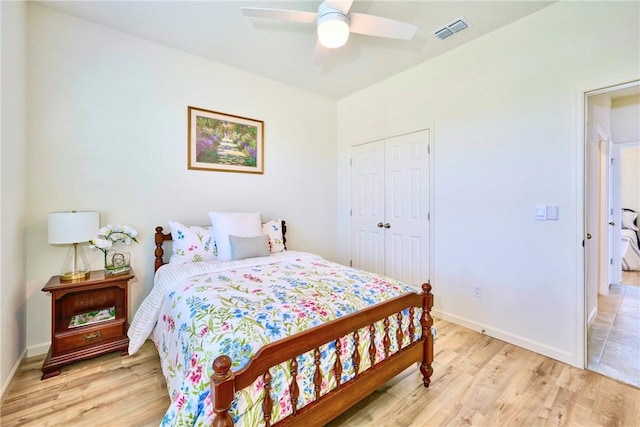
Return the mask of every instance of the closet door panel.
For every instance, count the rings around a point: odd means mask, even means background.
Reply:
[[[417,286],[429,278],[429,142],[428,130],[386,139],[385,174],[385,223],[390,227],[385,230],[387,234],[385,260],[385,270],[387,275]]]
[[[352,249],[353,253],[352,260],[352,266],[368,271],[380,274],[385,274],[384,267],[384,252],[379,249],[384,246],[384,236],[379,233],[369,233],[362,230],[358,230],[353,234]]]
[[[352,170],[351,174],[352,186],[351,226],[352,266],[380,274],[385,274],[384,248],[385,242],[384,227],[379,227],[378,224],[384,224],[384,196],[384,154],[384,141],[378,141],[354,147],[352,151]]]

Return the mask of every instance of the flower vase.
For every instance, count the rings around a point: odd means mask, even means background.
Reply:
[[[126,245],[116,242],[112,247],[104,251],[104,264],[105,276],[109,276],[127,273],[130,271],[130,252],[125,251]]]

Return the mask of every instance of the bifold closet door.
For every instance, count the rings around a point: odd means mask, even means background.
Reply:
[[[352,151],[352,197],[351,224],[352,266],[386,275],[417,286],[429,278],[429,175],[429,131],[425,130],[356,146]]]

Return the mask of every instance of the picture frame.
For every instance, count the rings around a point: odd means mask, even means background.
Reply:
[[[188,106],[188,169],[214,171],[264,174],[264,142],[264,121]]]

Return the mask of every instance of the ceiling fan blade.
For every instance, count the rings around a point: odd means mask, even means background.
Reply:
[[[316,44],[313,57],[313,62],[315,65],[319,65],[323,64],[328,57],[330,53],[330,49],[327,48],[321,45],[319,41]]]
[[[359,13],[350,13],[350,31],[354,33],[373,36],[396,39],[408,40],[412,39],[417,30],[417,26],[404,22],[382,17]]]
[[[272,9],[264,8],[242,7],[241,8],[243,15],[247,16],[271,19],[294,22],[307,23],[311,23],[315,24],[317,21],[317,13],[313,12],[300,11],[296,10]]]
[[[324,5],[330,8],[339,10],[345,14],[347,14],[352,6],[353,0],[326,0]]]

